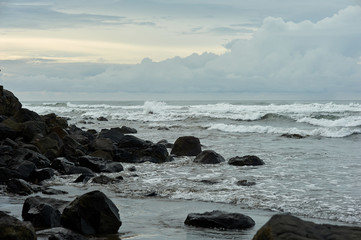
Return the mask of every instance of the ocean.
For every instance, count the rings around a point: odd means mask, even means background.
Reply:
[[[102,187],[115,198],[124,199],[139,199],[154,191],[158,198],[177,201],[189,200],[206,203],[228,204],[244,210],[258,210],[273,213],[290,213],[297,216],[348,224],[361,225],[361,101],[314,102],[298,101],[167,101],[163,102],[151,101],[122,101],[115,102],[24,102],[23,106],[40,114],[54,113],[67,118],[69,123],[85,129],[97,129],[126,126],[137,129],[137,137],[155,142],[165,139],[172,144],[180,136],[194,136],[199,138],[204,150],[209,149],[221,154],[226,160],[234,156],[255,155],[264,161],[266,165],[241,167],[231,166],[227,162],[216,165],[202,165],[193,163],[193,157],[176,157],[174,161],[162,164],[145,163],[135,165],[137,174],[127,171],[122,172],[124,179],[120,184],[110,184]],[[63,177],[59,176],[50,183],[68,191],[80,192],[95,187],[90,185],[79,187],[73,183],[73,177]],[[236,184],[240,179],[257,183],[252,186],[240,186]],[[97,121],[98,117],[104,117],[109,121]],[[125,169],[133,165],[124,162]]]

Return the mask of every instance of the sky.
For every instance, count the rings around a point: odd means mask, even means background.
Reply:
[[[0,84],[17,95],[20,100],[64,101],[79,100],[131,100],[236,99],[245,100],[249,99],[352,100],[361,100],[361,0],[286,0],[255,0],[251,1],[229,0],[107,0],[100,1],[88,0],[37,1],[27,0],[0,0]]]

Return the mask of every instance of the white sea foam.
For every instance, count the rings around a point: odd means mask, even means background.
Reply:
[[[233,133],[243,133],[276,134],[298,134],[304,136],[317,136],[339,138],[349,136],[353,134],[361,134],[361,129],[337,128],[320,128],[309,130],[304,130],[296,128],[286,128],[267,126],[254,125],[250,126],[242,125],[229,125],[221,123],[206,125],[205,127],[210,130],[216,130]]]

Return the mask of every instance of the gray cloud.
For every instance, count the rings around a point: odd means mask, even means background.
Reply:
[[[361,6],[354,6],[342,10],[332,16],[317,22],[306,21],[298,22],[287,22],[280,18],[266,18],[260,28],[250,40],[235,40],[227,44],[228,52],[219,56],[211,53],[193,54],[185,58],[176,57],[159,62],[154,62],[150,59],[145,59],[139,64],[129,65],[85,63],[70,64],[45,62],[17,61],[1,61],[2,74],[3,82],[6,88],[18,91],[96,92],[110,93],[119,91],[134,93],[225,93],[265,93],[272,94],[276,93],[299,94],[311,93],[317,95],[321,98],[331,98],[342,93],[346,96],[350,94],[361,96],[361,64],[359,64],[361,53],[361,30],[358,25],[361,20]]]

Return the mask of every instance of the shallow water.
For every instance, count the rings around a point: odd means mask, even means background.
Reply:
[[[183,199],[209,202],[229,203],[244,209],[280,212],[287,212],[301,216],[361,225],[361,106],[360,102],[254,102],[234,102],[224,103],[214,102],[88,102],[76,103],[26,103],[25,107],[42,114],[53,112],[70,118],[69,122],[86,129],[97,129],[126,126],[136,128],[138,137],[155,142],[165,139],[172,143],[180,136],[192,135],[199,137],[204,149],[213,149],[227,159],[235,156],[256,155],[265,161],[265,165],[256,167],[235,167],[224,163],[217,165],[201,165],[193,163],[193,158],[177,158],[172,162],[158,165],[150,163],[136,165],[137,170],[136,174],[126,171],[120,174],[125,178],[121,183],[106,186],[107,191],[114,193],[116,198],[137,198],[154,191],[161,197],[168,199]],[[256,182],[254,186],[247,187],[235,185],[238,180],[246,180]],[[282,138],[281,134],[296,134],[306,137],[301,139]],[[72,186],[71,179],[56,179],[62,184]],[[110,121],[100,122],[95,119],[102,115]],[[206,184],[207,180],[215,184]],[[125,164],[125,168],[133,165]]]

